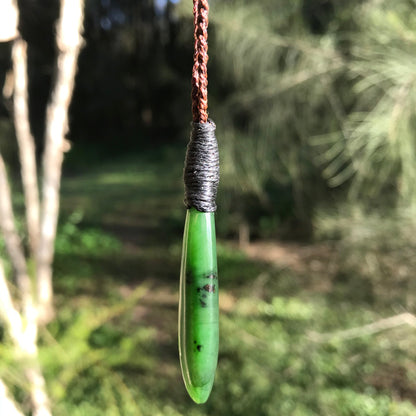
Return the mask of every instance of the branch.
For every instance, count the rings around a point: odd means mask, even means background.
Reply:
[[[30,395],[33,408],[33,416],[52,416],[50,408],[49,399],[46,393],[46,387],[45,380],[41,371],[39,364],[37,360],[37,350],[36,353],[36,360],[25,371],[26,378],[28,379],[30,387]]]
[[[60,17],[57,28],[57,44],[59,49],[56,81],[47,110],[47,117],[45,139],[45,150],[43,158],[43,183],[42,192],[40,237],[37,260],[38,260],[37,270],[38,298],[41,323],[47,323],[53,318],[52,265],[59,208],[59,195],[63,157],[64,152],[69,149],[65,138],[68,128],[68,111],[73,91],[79,53],[83,42],[81,34],[83,29],[83,14],[84,0],[61,0],[61,8]]]
[[[18,18],[18,14],[17,5],[15,0],[1,0],[0,5],[0,42],[6,42],[11,40],[17,37],[18,33],[17,28]]]
[[[346,330],[337,331],[332,333],[328,333],[320,334],[322,333],[311,332],[308,334],[309,338],[315,342],[319,342],[324,343],[333,340],[338,340],[351,339],[374,334],[382,331],[404,325],[408,325],[416,329],[416,316],[409,313],[405,313],[382,319],[377,321],[360,327],[351,328]]]
[[[2,92],[5,99],[9,99],[11,98],[13,94],[14,84],[14,77],[13,70],[8,70],[5,75],[5,78]]]
[[[18,311],[15,307],[13,303],[9,288],[7,282],[2,261],[0,259],[0,319],[4,322],[9,333],[12,339],[15,343],[20,345],[21,341],[21,336],[23,332],[23,325],[22,321],[21,316]]]
[[[5,324],[12,340],[20,354],[27,359],[27,364],[24,370],[25,375],[29,383],[29,392],[33,408],[33,416],[51,416],[49,401],[48,397],[46,393],[45,381],[40,368],[38,360],[38,352],[36,344],[37,338],[37,326],[36,311],[32,309],[32,316],[27,318],[24,327],[21,316],[15,307],[12,300],[4,271],[3,264],[0,259],[0,318]],[[0,415],[12,415],[14,413],[2,412],[2,392],[0,383]]]
[[[16,404],[12,398],[11,398],[7,388],[3,381],[0,378],[0,414],[2,415],[13,416],[23,416],[23,413],[18,409]]]
[[[39,230],[39,200],[36,163],[34,140],[30,130],[28,103],[27,59],[27,44],[23,39],[19,38],[14,42],[12,52],[15,83],[14,90],[14,122],[19,150],[22,181],[25,200],[26,218],[29,240],[32,258],[36,259]]]
[[[23,309],[26,310],[25,315],[30,316],[32,312],[32,301],[31,282],[27,270],[26,262],[20,240],[15,225],[15,221],[13,212],[11,192],[8,181],[6,170],[2,156],[0,154],[0,229],[3,235],[7,251],[16,274],[17,282],[21,295]]]

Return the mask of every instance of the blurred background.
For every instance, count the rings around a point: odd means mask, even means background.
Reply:
[[[211,0],[209,39],[209,111],[216,124],[221,157],[221,179],[217,212],[218,258],[221,290],[220,351],[216,380],[209,403],[197,407],[187,395],[180,374],[177,341],[177,310],[181,243],[184,219],[182,168],[191,122],[190,85],[193,39],[191,0],[86,0],[85,37],[70,114],[70,150],[64,161],[60,219],[56,248],[54,285],[58,315],[41,339],[41,358],[55,414],[75,416],[181,415],[268,416],[416,416],[416,318],[416,256],[416,25],[415,0]],[[20,0],[20,31],[28,43],[30,119],[40,158],[43,145],[45,110],[55,69],[55,22],[59,13],[58,0]],[[19,188],[19,167],[9,98],[0,102],[0,149]],[[11,65],[11,43],[0,43],[0,85]],[[23,199],[17,191],[15,203],[23,213]]]

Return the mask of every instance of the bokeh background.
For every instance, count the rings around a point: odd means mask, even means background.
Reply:
[[[181,242],[184,219],[182,168],[190,127],[190,76],[192,64],[192,2],[188,0],[87,0],[83,48],[70,115],[71,150],[65,157],[62,187],[61,211],[54,264],[57,317],[41,336],[40,354],[55,414],[66,416],[205,416],[416,416],[416,280],[416,138],[416,2],[412,0],[211,0],[209,43],[209,110],[216,123],[221,157],[221,180],[217,212],[218,256],[221,292],[220,349],[218,370],[211,398],[206,405],[195,405],[187,395],[181,379],[177,345],[177,311]],[[21,31],[28,44],[31,122],[41,158],[45,111],[55,67],[55,22],[59,13],[57,0],[20,0]],[[0,104],[0,148],[15,180],[15,203],[22,213],[23,200],[19,192],[19,170],[10,102],[3,98]],[[0,85],[10,67],[10,43],[0,44]],[[2,349],[1,367],[7,366],[7,351]]]

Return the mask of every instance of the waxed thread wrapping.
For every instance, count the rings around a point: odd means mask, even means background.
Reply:
[[[188,144],[185,162],[184,172],[185,194],[185,198],[184,202],[188,209],[193,207],[202,212],[216,212],[216,198],[219,181],[219,157],[218,146],[215,134],[216,127],[214,122],[209,119],[206,123],[199,123],[193,122],[192,127],[190,140]]]

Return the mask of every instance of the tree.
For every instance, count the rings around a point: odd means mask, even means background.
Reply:
[[[355,97],[355,102],[352,110],[343,121],[341,131],[327,137],[326,160],[328,164],[325,172],[333,186],[350,181],[351,197],[376,201],[382,201],[383,205],[396,205],[414,209],[416,202],[416,153],[415,128],[416,80],[414,69],[416,61],[414,53],[416,45],[416,21],[413,14],[415,1],[397,1],[393,2],[382,1],[369,1],[356,8],[354,16],[360,30],[350,37],[352,42],[351,57],[348,67],[349,76],[353,81],[352,87]]]
[[[26,225],[29,243],[28,251],[24,248],[18,232],[12,202],[12,193],[4,161],[0,154],[0,231],[4,240],[9,262],[14,275],[17,288],[13,288],[5,273],[9,271],[0,258],[0,318],[4,326],[5,332],[13,347],[15,358],[23,372],[27,383],[33,416],[45,416],[52,415],[44,378],[39,364],[37,343],[39,329],[53,318],[52,266],[59,207],[59,194],[63,156],[70,147],[65,139],[68,128],[68,109],[72,95],[79,51],[82,45],[83,0],[60,0],[61,11],[57,26],[57,41],[58,53],[55,82],[47,109],[46,120],[45,145],[42,166],[42,192],[39,198],[35,144],[30,130],[27,90],[27,43],[17,35],[16,25],[17,7],[15,3],[2,2],[0,12],[1,17],[8,14],[10,20],[15,22],[14,30],[10,28],[8,36],[2,36],[2,40],[8,40],[16,37],[13,47],[14,97],[14,116],[25,202]],[[0,380],[0,409],[8,409],[4,414],[22,414],[6,386],[8,384]]]

